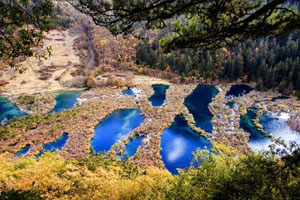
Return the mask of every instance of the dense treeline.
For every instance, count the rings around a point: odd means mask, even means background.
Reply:
[[[33,158],[13,159],[4,154],[0,156],[0,199],[107,199],[139,199],[143,200],[148,199],[170,199],[174,200],[213,199],[219,200],[224,199],[297,199],[300,194],[300,158],[299,148],[294,148],[293,154],[285,153],[255,153],[248,156],[223,145],[219,145],[214,149],[218,154],[210,153],[206,150],[197,152],[194,161],[202,164],[197,168],[193,167],[177,176],[172,176],[168,171],[150,167],[144,171],[138,170],[136,166],[131,164],[127,161],[123,162],[102,156],[94,156],[78,161],[67,161],[55,154],[47,153],[37,160]]]
[[[140,42],[137,51],[137,63],[147,65],[153,68],[158,68],[162,70],[166,70],[171,69],[181,74],[183,78],[188,79],[187,77],[195,76],[198,78],[202,77],[206,79],[211,78],[213,79],[220,78],[230,81],[234,81],[238,79],[242,79],[246,82],[251,81],[257,82],[258,89],[262,89],[278,87],[280,91],[289,94],[293,89],[300,90],[300,39],[295,35],[282,39],[261,39],[247,42],[239,45],[233,48],[224,48],[216,51],[198,52],[186,49],[178,51],[174,51],[166,55],[161,50],[159,46],[159,40],[163,33],[156,34],[153,32],[148,34],[147,38]]]

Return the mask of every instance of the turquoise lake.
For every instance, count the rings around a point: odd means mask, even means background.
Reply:
[[[77,99],[82,92],[84,91],[80,90],[77,90],[79,91],[65,91],[59,92],[57,96],[56,97],[56,103],[55,107],[49,112],[61,112],[59,111],[70,109],[74,107],[77,101]]]
[[[177,116],[174,121],[170,127],[163,131],[161,141],[161,156],[166,168],[173,174],[177,174],[177,168],[186,169],[189,167],[193,159],[193,152],[196,152],[197,149],[204,149],[205,147],[210,150],[211,146],[209,140],[199,135],[199,133],[194,132],[188,125],[186,121],[183,116]]]
[[[272,133],[275,139],[281,138],[288,144],[293,141],[300,143],[300,134],[293,130],[287,125],[287,121],[289,117],[287,113],[282,113],[277,116],[273,114],[269,113],[265,113],[260,117],[259,121],[262,126],[264,131],[268,133]],[[256,117],[257,109],[253,108],[254,107],[248,109],[247,114],[241,117],[240,122],[240,127],[250,134],[249,141],[249,145],[252,149],[256,151],[265,150],[269,150],[269,145],[273,144],[272,140],[262,132],[257,129],[253,121]]]
[[[188,109],[190,112],[194,117],[196,124],[196,126],[201,128],[207,132],[212,133],[213,128],[212,121],[211,121],[213,116],[210,111],[208,105],[209,107],[209,103],[211,103],[214,97],[218,94],[218,90],[213,86],[209,85],[199,85],[190,95],[185,98],[184,104]]]
[[[157,85],[152,85],[153,91],[154,89],[154,93],[149,99],[149,100],[152,104],[152,106],[159,106],[163,105],[164,102],[166,98],[166,92],[169,87],[168,85],[156,84]]]
[[[17,106],[9,102],[7,98],[2,96],[0,96],[0,125],[3,120],[8,120],[8,121],[14,118],[19,117],[23,117],[27,115],[23,113],[17,108]]]
[[[117,141],[122,140],[128,137],[130,133],[144,121],[145,117],[141,115],[139,110],[135,109],[127,109],[125,110],[119,110],[114,112],[108,116],[95,127],[95,134],[91,142],[93,149],[97,152],[105,151],[109,151],[110,149]]]
[[[260,147],[266,146],[270,141],[271,141],[269,137],[267,136],[256,127],[253,120],[257,117],[257,109],[253,107],[252,107],[247,110],[247,114],[241,117],[240,120],[240,128],[249,133],[250,133],[249,142],[248,142],[250,147],[254,150],[261,150],[264,149]]]

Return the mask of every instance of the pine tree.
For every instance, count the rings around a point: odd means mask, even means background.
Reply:
[[[298,72],[297,80],[296,81],[295,88],[296,90],[300,90],[300,72]]]
[[[264,85],[262,79],[263,78],[259,78],[259,80],[257,82],[256,89],[260,91],[262,91],[264,89]]]

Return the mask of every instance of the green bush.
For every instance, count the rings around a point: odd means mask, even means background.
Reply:
[[[295,92],[294,90],[294,96],[296,96],[300,101],[300,90],[296,90]]]
[[[0,199],[3,200],[44,200],[38,194],[33,191],[29,191],[15,190],[14,189],[7,191],[3,191],[0,195]]]

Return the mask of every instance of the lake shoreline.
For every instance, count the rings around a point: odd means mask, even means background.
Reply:
[[[0,153],[8,152],[13,155],[27,145],[32,145],[26,156],[31,156],[41,151],[43,145],[56,140],[65,133],[68,133],[69,138],[65,145],[60,153],[65,159],[81,159],[90,155],[90,142],[94,134],[94,129],[97,124],[116,110],[129,109],[140,109],[141,114],[145,116],[145,120],[141,124],[131,132],[127,138],[114,144],[107,154],[112,157],[122,154],[125,150],[125,146],[134,138],[138,136],[143,136],[142,145],[138,148],[137,153],[129,160],[141,169],[145,169],[150,166],[154,166],[163,169],[165,168],[161,156],[161,135],[164,130],[171,126],[176,116],[183,115],[189,126],[192,130],[205,137],[213,144],[223,143],[245,153],[251,153],[252,151],[248,144],[249,134],[239,127],[239,119],[246,114],[248,108],[256,104],[260,116],[266,112],[282,112],[295,113],[300,112],[300,108],[299,101],[292,97],[291,99],[279,99],[275,102],[270,100],[280,95],[270,92],[259,92],[254,90],[240,97],[225,97],[232,84],[215,85],[219,93],[214,97],[213,101],[209,103],[208,108],[212,114],[213,132],[209,133],[197,126],[193,116],[184,104],[186,97],[192,93],[197,86],[196,84],[168,84],[169,88],[166,91],[166,98],[162,106],[152,106],[148,100],[154,93],[152,86],[152,82],[148,83],[144,82],[144,84],[139,83],[132,87],[140,93],[135,97],[121,93],[128,88],[107,87],[95,88],[83,92],[78,98],[79,100],[74,108],[56,113],[40,113],[37,111],[30,116],[23,118],[18,118],[13,120],[6,126],[0,127],[0,131],[3,136],[0,140]],[[233,100],[235,103],[232,109],[225,104]],[[154,82],[157,84],[164,84],[159,79]],[[256,126],[262,128],[258,121],[256,119]]]

